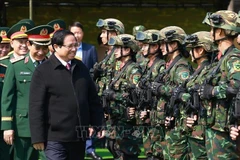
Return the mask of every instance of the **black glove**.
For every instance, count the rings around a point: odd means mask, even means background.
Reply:
[[[199,88],[199,94],[201,99],[208,99],[208,100],[212,98],[213,97],[212,92],[212,91],[214,87],[208,84],[204,84],[206,85],[201,85]]]
[[[159,90],[162,85],[162,83],[154,82],[152,82],[151,85],[151,89],[153,94],[156,96],[160,94],[160,91]]]
[[[173,91],[173,96],[177,99],[175,100],[181,101],[182,100],[182,96],[186,91],[186,89],[180,86],[180,87],[175,88]]]
[[[106,97],[107,100],[114,100],[115,98],[115,92],[113,90],[109,89],[105,90],[104,89],[102,96]]]
[[[226,94],[227,96],[232,98],[232,97],[236,96],[237,92],[238,94],[238,89],[230,87],[229,85],[226,90]]]
[[[103,69],[99,68],[101,67],[98,67],[90,69],[90,72],[94,81],[99,77],[101,77],[99,76],[103,73]]]

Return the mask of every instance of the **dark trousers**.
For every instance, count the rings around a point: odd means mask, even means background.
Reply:
[[[60,142],[48,141],[46,145],[45,153],[48,160],[84,160],[85,152],[85,141],[73,142]]]

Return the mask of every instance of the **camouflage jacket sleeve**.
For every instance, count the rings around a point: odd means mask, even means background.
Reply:
[[[158,63],[158,64],[155,65],[152,71],[151,81],[154,81],[157,77],[158,75],[164,71],[165,67],[165,62],[162,60],[161,59]]]
[[[16,107],[15,105],[16,101],[14,98],[15,98],[16,90],[16,81],[14,69],[12,62],[11,64],[10,62],[6,71],[5,77],[2,94],[1,101],[1,107],[2,105],[1,111],[2,115],[1,120],[1,130],[8,130],[13,129],[13,115],[15,111]]]
[[[214,86],[213,92],[213,96],[217,98],[218,99],[223,99],[227,97],[227,95],[226,91],[227,87],[231,87],[234,89],[238,89],[240,85],[240,57],[238,56],[230,56],[225,62],[224,60],[222,66],[221,70],[222,72],[221,76],[220,81],[219,81],[217,86]],[[227,67],[224,67],[225,66]]]
[[[142,73],[141,72],[140,68],[136,66],[133,66],[128,72],[127,70],[126,77],[126,81],[124,83],[126,84],[123,84],[127,86],[126,87],[136,86],[136,83],[137,85],[139,81]],[[126,90],[119,90],[121,91],[116,93],[116,98],[114,99],[118,100],[122,100],[123,97],[125,97],[123,96],[127,94]]]
[[[189,70],[188,66],[184,65],[181,65],[177,67],[176,70],[171,72],[170,75],[170,84],[168,84],[168,82],[161,87],[160,91],[162,95],[171,96],[172,94],[173,89],[178,86],[185,82],[190,76],[190,68]]]

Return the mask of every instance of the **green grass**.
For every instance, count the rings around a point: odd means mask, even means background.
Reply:
[[[112,159],[113,158],[111,154],[108,150],[108,149],[97,148],[96,151],[96,153],[102,157],[104,158],[102,159]],[[141,148],[141,153],[138,158],[142,159],[140,158],[146,158],[146,156],[144,154],[144,150],[145,149]],[[86,157],[84,158],[86,159],[90,159],[92,158]]]

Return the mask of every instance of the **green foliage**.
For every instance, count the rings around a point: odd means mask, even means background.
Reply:
[[[188,8],[184,9],[166,8],[140,8],[106,7],[46,7],[33,7],[33,19],[36,25],[45,24],[54,19],[62,19],[66,21],[67,26],[74,21],[80,21],[84,26],[85,33],[84,40],[86,42],[93,44],[97,46],[97,36],[100,31],[96,26],[96,22],[97,22],[99,18],[105,19],[106,18],[116,18],[120,20],[124,23],[125,27],[126,33],[132,33],[132,28],[137,25],[142,24],[148,29],[157,29],[159,30],[166,26],[175,25],[180,27],[184,29],[188,35],[194,32],[204,30],[208,31],[211,29],[202,23],[202,21],[209,10],[207,11],[201,8]],[[16,23],[20,20],[25,18],[29,18],[29,7],[7,7],[7,18],[9,27]]]

